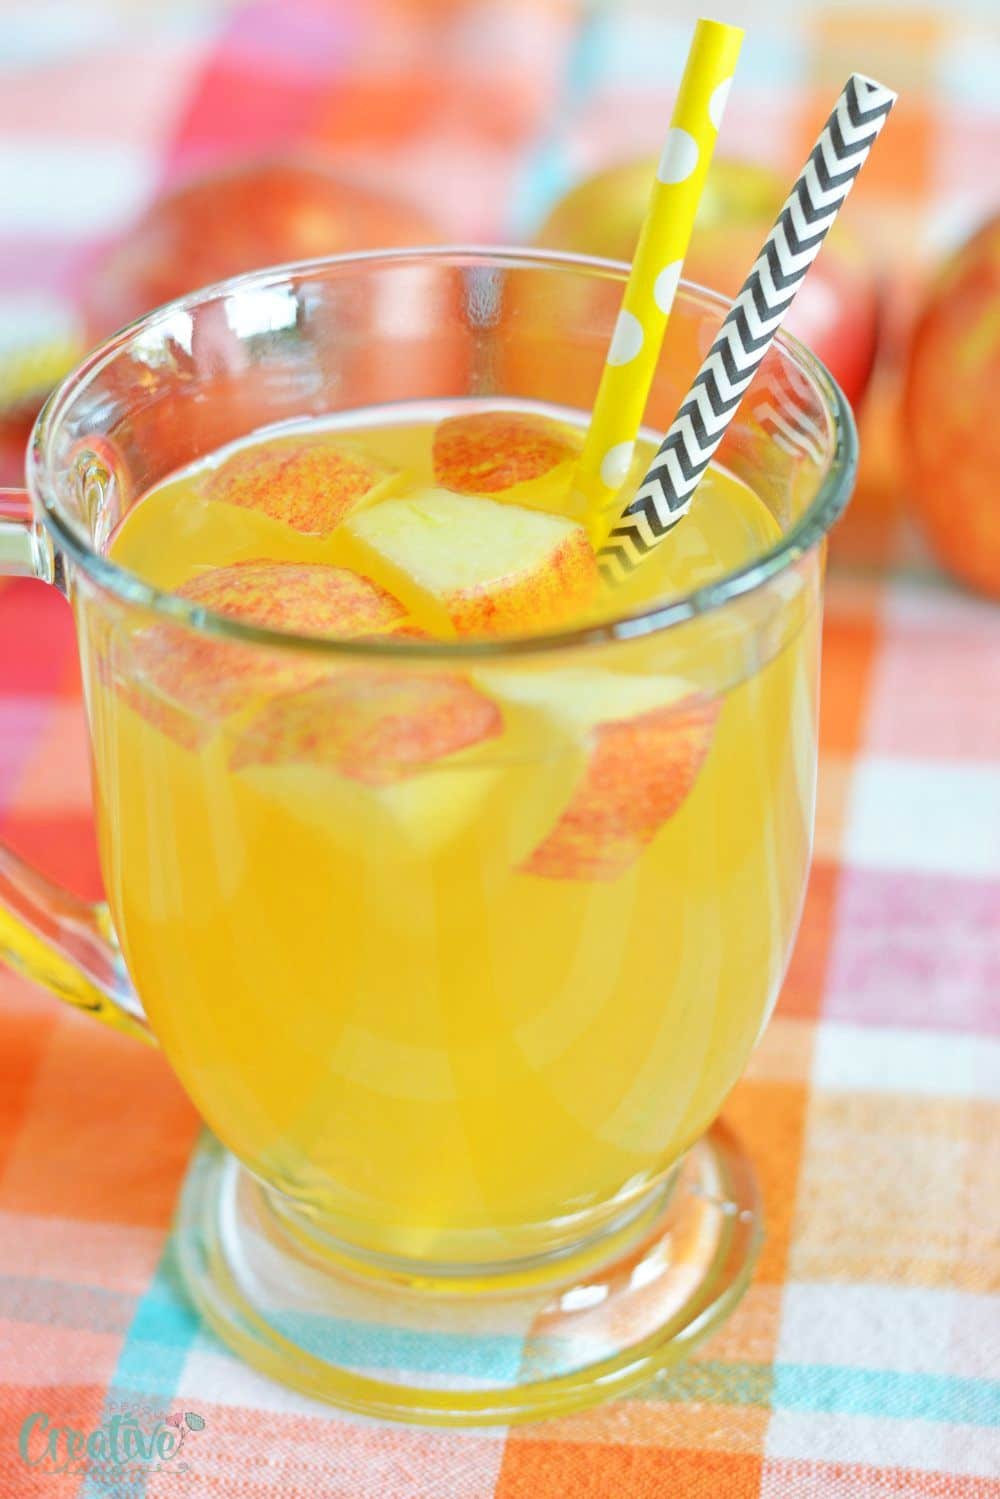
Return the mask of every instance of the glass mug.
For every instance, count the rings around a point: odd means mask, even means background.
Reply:
[[[28,496],[8,492],[0,521],[0,567],[50,581],[71,599],[80,646],[106,904],[89,906],[56,889],[6,851],[0,864],[0,940],[7,960],[72,1003],[160,1046],[211,1130],[195,1155],[177,1212],[179,1258],[190,1295],[210,1325],[253,1364],[306,1391],[367,1414],[457,1424],[526,1419],[584,1405],[635,1385],[682,1355],[726,1314],[748,1282],[763,1227],[752,1167],[716,1116],[771,1014],[799,919],[810,855],[816,754],[818,643],[825,534],[849,498],[857,448],[850,411],[826,372],[800,344],[779,338],[727,433],[718,461],[762,499],[782,531],[774,548],[698,591],[586,627],[504,641],[326,640],[271,632],[161,593],[108,558],[108,541],[130,506],[173,471],[249,433],[295,419],[485,397],[590,408],[617,311],[625,269],[607,262],[515,250],[444,249],[343,257],[245,275],[155,311],[96,349],[50,398],[32,434]],[[683,806],[614,878],[542,878],[524,868],[524,852],[594,752],[585,730],[546,739],[534,710],[569,672],[679,679],[711,710],[711,749]],[[463,682],[502,702],[512,681],[527,704],[469,758],[429,762],[388,787],[318,769],[235,771],[226,753],[222,679],[295,666],[373,702],[389,672],[421,704]],[[648,412],[654,429],[667,425],[726,311],[721,297],[682,285]],[[218,664],[181,724],[145,673],[140,643],[151,631]],[[647,765],[619,765],[639,798]]]

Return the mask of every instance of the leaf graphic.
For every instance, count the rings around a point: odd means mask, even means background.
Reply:
[[[204,1429],[206,1424],[204,1418],[195,1412],[186,1412],[184,1419],[189,1429],[193,1431],[199,1431]]]

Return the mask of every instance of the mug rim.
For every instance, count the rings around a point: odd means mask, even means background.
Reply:
[[[848,504],[857,467],[858,445],[854,417],[845,396],[818,356],[794,336],[779,330],[775,342],[817,389],[833,424],[833,461],[811,502],[779,541],[740,566],[683,595],[593,623],[550,631],[491,639],[437,640],[385,637],[339,639],[265,627],[207,609],[153,585],[93,548],[71,525],[61,509],[48,462],[49,449],[66,409],[90,380],[111,362],[136,336],[185,311],[245,289],[259,289],[335,267],[410,262],[452,264],[458,269],[478,264],[495,268],[583,271],[624,285],[630,268],[624,261],[527,247],[482,245],[471,243],[366,251],[300,260],[254,270],[210,284],[156,308],[122,327],[90,352],[51,392],[35,421],[29,441],[27,475],[29,491],[54,542],[98,586],[129,605],[141,607],[197,632],[274,648],[291,648],[373,660],[469,660],[556,651],[660,633],[715,611],[769,583],[818,546]],[[718,293],[682,278],[678,289],[725,315],[732,301]]]

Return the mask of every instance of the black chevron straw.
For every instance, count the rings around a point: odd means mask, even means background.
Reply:
[[[814,259],[898,96],[893,91],[858,73],[848,80],[782,210],[661,445],[644,480],[598,552],[598,564],[607,583],[620,582],[687,512],[696,488]]]

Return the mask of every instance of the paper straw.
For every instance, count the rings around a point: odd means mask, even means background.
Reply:
[[[694,492],[802,282],[896,100],[896,94],[876,81],[853,73],[844,88],[784,206],[634,498],[627,505],[599,551],[598,562],[606,582],[617,582],[629,573],[689,509]]]
[[[599,529],[596,518],[612,503],[628,472],[698,206],[744,34],[740,28],[701,18],[696,26],[611,343],[574,481],[575,492],[583,497],[594,532]]]

